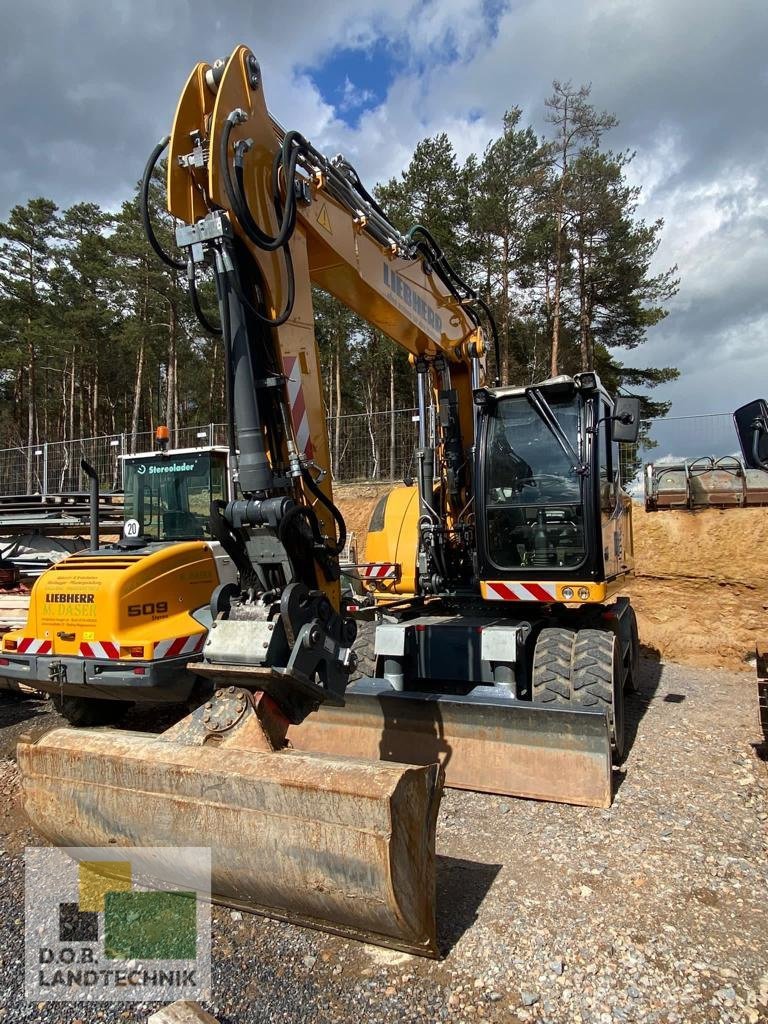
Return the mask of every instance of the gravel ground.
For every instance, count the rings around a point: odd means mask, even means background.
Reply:
[[[768,1022],[768,869],[765,858],[768,820],[768,771],[751,744],[757,733],[753,676],[644,662],[641,692],[630,701],[630,726],[634,739],[611,810],[583,809],[446,791],[438,827],[440,935],[445,957],[436,963],[217,908],[214,912],[214,1001],[207,1007],[224,1024],[276,1021],[303,1022],[544,1021],[607,1024],[611,1022]],[[27,701],[0,705],[0,821],[4,850],[0,860],[0,912],[2,916],[0,1020],[89,1024],[93,1021],[145,1021],[152,1008],[125,1004],[108,1005],[26,1004],[21,993],[23,903],[21,850],[37,841],[16,807],[13,749],[18,733],[57,721],[43,703]]]

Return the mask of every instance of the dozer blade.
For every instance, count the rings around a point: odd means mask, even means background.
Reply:
[[[200,709],[160,737],[122,731],[54,729],[35,742],[23,739],[18,748],[25,811],[36,828],[52,842],[63,847],[102,846],[210,846],[212,851],[211,894],[216,901],[279,919],[427,956],[436,956],[434,846],[436,820],[443,775],[437,763],[425,768],[294,752],[253,749],[247,723],[238,737],[220,735],[200,741]]]
[[[347,752],[350,756],[416,764],[443,763],[447,787],[587,806],[609,807],[612,799],[612,773],[610,740],[605,713],[553,708],[486,695],[449,696],[393,690],[380,680],[366,679],[347,689],[344,709],[324,707],[287,733],[295,749],[328,753]]]

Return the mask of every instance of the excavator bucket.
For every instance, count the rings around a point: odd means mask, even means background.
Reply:
[[[165,733],[152,736],[128,731],[54,729],[35,741],[24,737],[17,747],[25,810],[32,823],[50,842],[63,847],[104,846],[210,846],[212,853],[211,893],[215,901],[301,925],[427,956],[436,956],[434,838],[443,775],[438,764],[425,767],[270,749],[256,720],[255,699],[234,688],[217,694],[213,709],[201,708]]]
[[[562,709],[471,693],[460,697],[403,691],[397,693],[377,680],[362,680],[347,690],[344,709],[325,707],[288,731],[289,740],[297,750],[331,753],[343,751],[355,757],[419,764],[440,760],[445,772],[447,787],[587,806],[609,807],[612,799],[612,770],[610,737],[604,712]]]

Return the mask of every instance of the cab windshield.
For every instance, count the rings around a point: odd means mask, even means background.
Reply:
[[[487,435],[487,471],[486,475],[487,545],[490,560],[500,568],[559,568],[579,565],[586,557],[582,498],[582,477],[575,459],[567,453],[553,432],[524,394],[499,400],[491,415]],[[544,395],[562,431],[579,457],[583,458],[582,406],[577,396],[555,398]]]
[[[203,539],[209,535],[208,519],[212,499],[226,499],[224,460],[206,452],[126,460],[124,467],[125,524],[134,519],[139,525],[137,533],[152,541]]]

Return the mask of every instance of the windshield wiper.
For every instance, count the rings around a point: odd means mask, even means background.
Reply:
[[[526,396],[538,414],[552,434],[567,458],[573,462],[572,468],[577,474],[582,476],[587,474],[588,468],[582,460],[566,434],[563,430],[552,409],[538,388],[533,387],[526,389]]]

